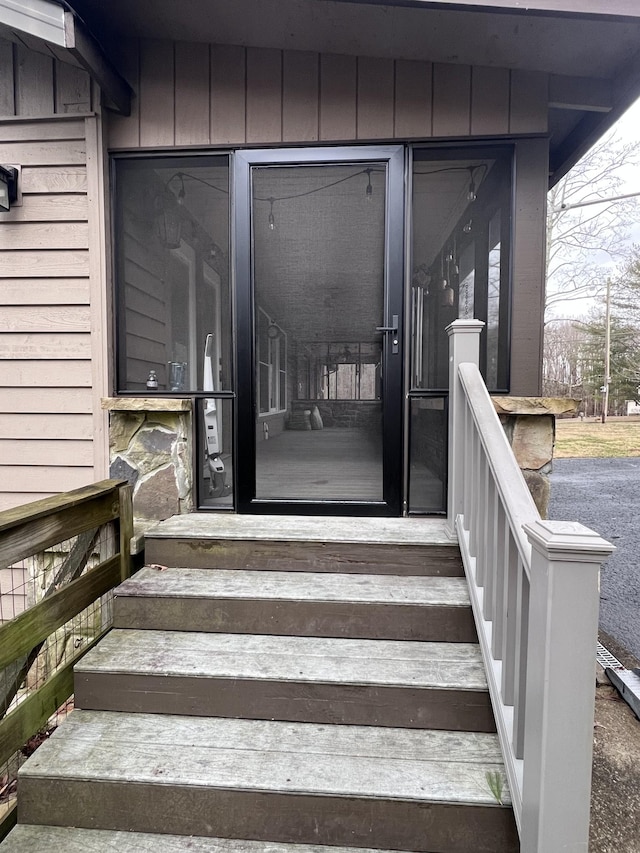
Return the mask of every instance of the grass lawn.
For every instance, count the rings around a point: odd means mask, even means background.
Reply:
[[[640,416],[629,417],[611,418],[604,424],[591,418],[581,421],[577,418],[567,419],[557,419],[556,424],[556,440],[554,458],[603,457],[640,457]]]

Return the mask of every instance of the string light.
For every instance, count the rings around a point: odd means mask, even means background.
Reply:
[[[470,175],[470,179],[469,186],[467,194],[467,201],[471,202],[475,201],[477,197],[475,180],[474,179],[474,173],[475,167],[470,165],[469,169]]]
[[[373,191],[371,180],[371,171],[373,171],[369,168],[365,170],[368,178],[368,182],[365,193],[367,201],[371,202]]]
[[[275,221],[273,213],[273,206],[276,199],[272,197],[267,200],[270,202],[270,210],[268,218],[268,226],[271,231],[275,230]]]

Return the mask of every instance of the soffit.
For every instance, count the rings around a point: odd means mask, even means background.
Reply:
[[[194,41],[443,62],[547,71],[552,73],[613,79],[636,54],[640,43],[640,22],[550,15],[399,6],[319,0],[233,0],[121,0],[74,0],[73,5],[100,38],[116,42],[127,36]]]

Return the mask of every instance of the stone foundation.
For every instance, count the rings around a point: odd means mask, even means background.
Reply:
[[[160,521],[177,514],[193,512],[194,506],[194,466],[192,456],[192,416],[190,400],[159,398],[123,398],[105,398],[101,404],[109,413],[110,477],[127,479],[133,488],[133,510],[136,527],[145,528],[152,522]]]
[[[512,397],[494,396],[492,400],[518,463],[542,518],[547,518],[550,493],[549,475],[552,469],[553,452],[555,437],[555,418],[559,415],[576,414],[580,400],[561,398],[527,397]]]

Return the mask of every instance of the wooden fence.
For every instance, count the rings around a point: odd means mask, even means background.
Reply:
[[[42,730],[73,693],[73,666],[100,638],[111,625],[111,590],[130,574],[130,539],[133,531],[131,488],[122,481],[105,481],[0,513],[0,570],[11,569],[11,576],[20,577],[29,590],[26,610],[0,624],[0,792],[5,791],[0,808],[0,842],[16,821],[16,805],[13,793],[15,771],[21,751],[28,742]],[[4,597],[11,597],[15,590],[3,590]]]
[[[450,438],[448,527],[457,534],[466,574],[523,853],[546,853],[557,850],[588,850],[595,685],[595,659],[598,623],[600,564],[614,547],[580,523],[541,520],[519,469],[478,368],[479,336],[484,324],[476,320],[458,321],[450,325]]]

